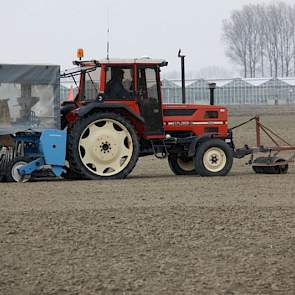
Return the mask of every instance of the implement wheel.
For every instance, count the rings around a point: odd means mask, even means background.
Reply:
[[[191,156],[191,158],[183,156],[180,156],[176,154],[171,154],[168,156],[168,160],[169,166],[172,171],[175,175],[196,175],[197,173],[195,169],[194,162],[193,158]]]
[[[232,150],[227,143],[220,139],[210,139],[200,144],[200,145],[197,149],[194,161],[196,171],[199,175],[204,176],[224,176],[228,174],[231,169],[233,162],[233,154]]]
[[[134,168],[138,159],[139,153],[139,141],[133,126],[124,118],[120,115],[108,112],[96,113],[90,115],[75,122],[69,132],[68,141],[68,158],[70,166],[74,173],[85,179],[121,179],[126,177]]]
[[[21,176],[18,170],[19,169],[23,166],[31,162],[32,161],[30,158],[24,157],[17,157],[10,162],[7,168],[7,170],[6,181],[11,182],[26,182],[30,180],[31,179],[31,175],[29,175]]]

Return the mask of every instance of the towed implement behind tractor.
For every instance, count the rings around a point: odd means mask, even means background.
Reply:
[[[45,171],[52,175],[75,179],[123,179],[133,170],[139,157],[149,155],[154,155],[159,158],[167,158],[172,171],[178,175],[225,176],[231,169],[234,157],[240,158],[255,152],[254,148],[235,149],[232,139],[232,133],[228,126],[228,115],[226,107],[211,105],[181,104],[162,104],[160,69],[168,64],[166,60],[147,59],[75,61],[76,68],[62,73],[61,78],[72,78],[78,90],[73,100],[62,102],[60,113],[61,130],[45,129],[39,132],[27,130],[9,136],[10,144],[4,144],[4,136],[0,137],[1,152],[0,157],[0,173],[5,180],[24,181]],[[275,166],[282,167],[287,164],[276,162]],[[256,172],[262,171],[256,168]]]

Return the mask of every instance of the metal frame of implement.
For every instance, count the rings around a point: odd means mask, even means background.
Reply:
[[[291,144],[284,139],[279,134],[275,132],[270,128],[261,123],[260,116],[257,115],[249,120],[238,125],[232,128],[232,130],[247,124],[255,119],[256,139],[256,147],[250,147],[246,144],[243,148],[235,150],[235,158],[242,158],[248,155],[252,155],[248,163],[248,164],[252,165],[253,169],[256,173],[282,174],[287,173],[289,163],[290,164],[294,164],[295,160],[295,146]],[[261,137],[262,133],[266,135],[275,146],[265,146],[261,144],[262,140]],[[281,157],[280,152],[289,152],[293,151],[293,153],[286,159]],[[257,157],[255,160],[253,155],[258,153],[266,153],[269,155],[266,157]],[[280,142],[283,144],[282,146]]]

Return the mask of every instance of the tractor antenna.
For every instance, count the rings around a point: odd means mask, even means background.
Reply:
[[[107,60],[109,60],[109,56],[110,42],[110,22],[109,15],[109,11],[108,9],[107,18],[107,24],[108,22],[107,27]]]

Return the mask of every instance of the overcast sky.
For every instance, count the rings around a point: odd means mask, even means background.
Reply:
[[[71,61],[75,59],[76,49],[80,47],[84,48],[86,58],[101,58],[106,56],[106,51],[108,16],[110,21],[110,57],[135,57],[148,56],[168,59],[170,71],[178,70],[179,62],[177,55],[178,48],[182,48],[187,57],[186,64],[188,71],[197,71],[202,68],[213,65],[231,69],[232,65],[224,53],[224,46],[221,39],[222,31],[222,20],[228,18],[233,9],[237,9],[248,3],[273,3],[273,0],[190,0],[175,1],[161,0],[149,0],[145,1],[137,0],[40,0],[1,0],[1,16],[0,20],[1,36],[0,63],[41,63],[60,64],[63,68],[71,66]],[[292,4],[295,0],[286,0],[285,2]]]

